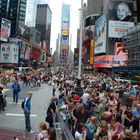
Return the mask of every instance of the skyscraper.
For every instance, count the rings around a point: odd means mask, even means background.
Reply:
[[[11,34],[13,37],[16,33],[17,28],[18,24],[18,21],[25,22],[26,10],[26,8],[27,0],[10,0],[9,3],[7,18],[7,19],[11,21],[12,25],[11,23]]]
[[[94,14],[100,14],[101,13],[103,8],[102,5],[102,0],[88,0],[87,3],[88,7],[87,5],[87,16]]]
[[[0,24],[1,22],[1,18],[5,18],[6,16],[7,9],[8,1],[9,0],[0,0]]]
[[[68,5],[64,3],[63,3],[62,7],[62,11],[61,26],[61,37],[60,50],[61,52],[60,53],[61,61],[66,62],[67,62],[68,58],[69,50],[69,32],[70,28],[69,30],[70,26],[70,5]]]
[[[49,4],[38,4],[37,7],[36,23],[36,28],[41,34],[41,41],[45,41],[47,46],[47,50],[50,50],[50,42],[51,26],[51,21],[52,13],[48,5]]]
[[[19,7],[19,19],[17,20],[24,22],[25,22],[26,12],[27,0],[20,0]]]
[[[37,8],[37,4],[41,4],[40,3],[41,0],[27,0],[27,6],[26,15],[26,19],[25,23],[26,25],[31,27],[35,27],[36,17]]]

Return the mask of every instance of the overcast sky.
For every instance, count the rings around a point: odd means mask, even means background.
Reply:
[[[52,20],[51,37],[51,46],[53,50],[53,52],[55,51],[56,47],[56,41],[58,34],[59,32],[60,34],[61,22],[61,11],[62,3],[65,2],[66,4],[70,4],[71,6],[71,13],[70,30],[70,34],[72,34],[72,49],[71,47],[72,51],[73,51],[76,46],[76,39],[77,33],[77,29],[79,26],[79,18],[80,20],[79,15],[79,10],[81,6],[81,0],[48,0],[48,4],[49,4],[52,11]]]

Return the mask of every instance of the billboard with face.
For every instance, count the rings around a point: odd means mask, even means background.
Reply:
[[[6,42],[7,42],[10,35],[11,25],[11,21],[8,20],[4,18],[2,18],[1,26],[0,33],[0,40]]]
[[[129,21],[133,22],[134,20],[134,5],[133,1],[134,2],[133,0],[125,1],[125,2],[121,0],[110,0],[108,6],[108,14],[109,20],[123,21],[127,21],[131,22]]]

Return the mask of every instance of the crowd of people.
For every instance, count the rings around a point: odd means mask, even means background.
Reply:
[[[140,89],[139,85],[132,84],[128,82],[119,82],[115,81],[113,77],[106,75],[108,74],[98,73],[87,75],[83,74],[81,79],[81,83],[77,82],[77,79],[73,76],[64,75],[62,72],[58,72],[53,78],[53,82],[56,83],[61,93],[58,98],[53,98],[52,102],[48,108],[46,120],[49,124],[50,127],[53,127],[53,117],[56,111],[58,111],[75,139],[78,140],[117,140],[121,139],[126,140],[133,140],[131,139],[139,140],[140,136]],[[78,87],[83,89],[83,94],[74,90]],[[54,92],[52,92],[52,93],[54,97]]]
[[[39,86],[43,83],[46,83],[52,87],[52,99],[50,102],[46,113],[47,115],[45,120],[50,125],[47,127],[46,123],[42,122],[39,124],[39,128],[40,132],[36,137],[37,140],[44,140],[42,139],[55,140],[56,138],[56,133],[54,128],[55,126],[54,122],[56,112],[59,113],[69,130],[73,136],[77,140],[139,140],[140,136],[140,85],[136,84],[132,84],[128,81],[123,82],[115,80],[114,76],[102,73],[82,74],[81,80],[77,80],[76,76],[76,72],[70,71],[72,72],[67,73],[67,71],[62,70],[54,73],[50,75],[44,72],[30,73],[26,74],[22,73],[19,75],[15,74],[11,75],[14,82],[12,86],[13,92],[13,101],[17,103],[18,101],[18,97],[16,93],[20,92],[20,88],[17,82],[22,80],[23,86],[29,86],[34,87]],[[27,131],[30,132],[31,128],[30,123],[30,113],[29,115],[31,105],[30,100],[32,92],[27,94],[29,94],[24,103],[24,110],[26,126]],[[56,93],[56,89],[60,91],[60,94]]]

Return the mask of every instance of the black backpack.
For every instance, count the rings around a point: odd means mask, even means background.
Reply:
[[[22,109],[24,109],[24,105],[25,101],[22,101],[21,106]]]

